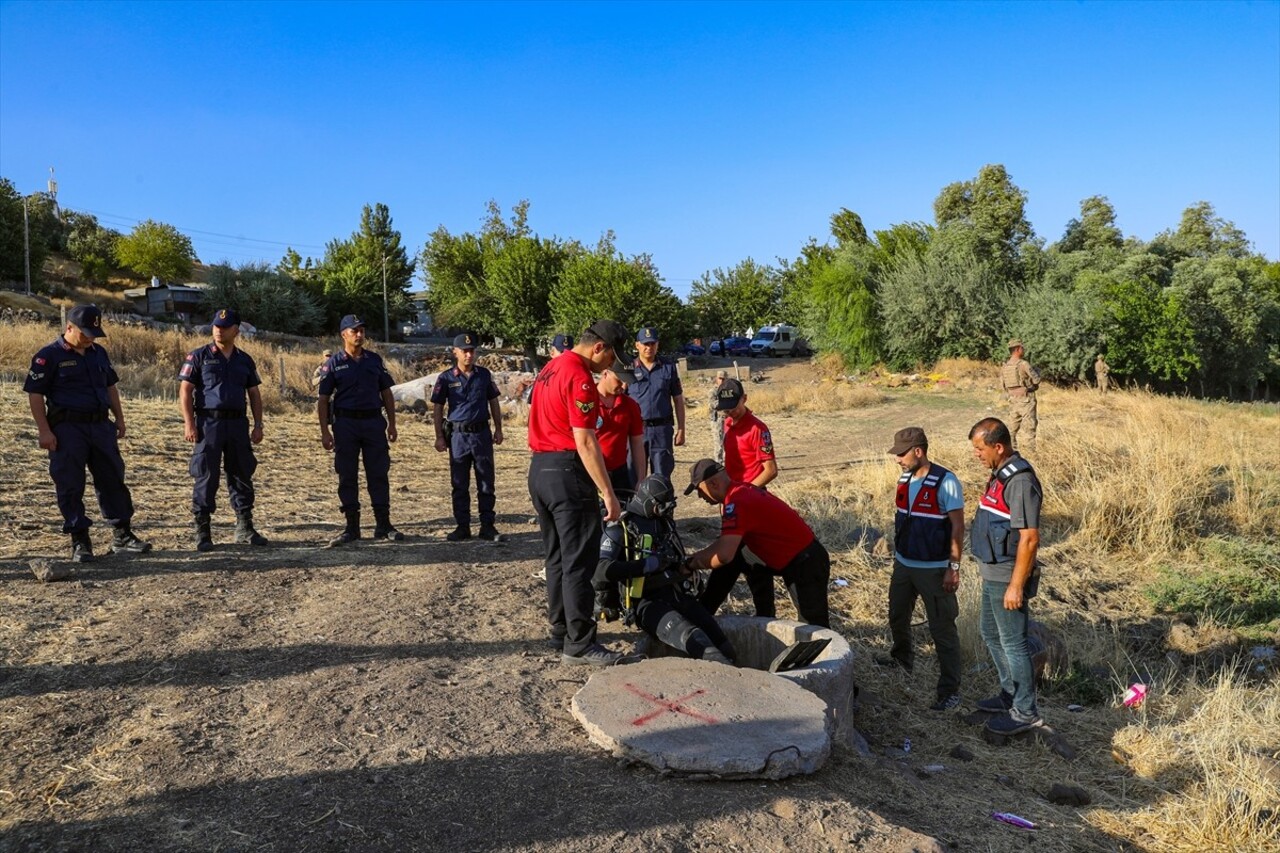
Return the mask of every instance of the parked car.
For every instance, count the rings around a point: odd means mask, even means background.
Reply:
[[[699,356],[704,355],[706,351],[703,346],[690,342],[681,347],[681,353],[685,355],[694,356]]]
[[[750,354],[750,339],[743,337],[729,337],[722,340],[714,340],[709,347],[711,355],[740,356]]]

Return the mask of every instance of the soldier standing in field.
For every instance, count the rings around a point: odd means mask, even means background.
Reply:
[[[1015,338],[1008,341],[1009,358],[1002,367],[1000,375],[1002,387],[1010,400],[1010,413],[1008,427],[1012,436],[1013,448],[1034,452],[1038,422],[1036,393],[1041,380],[1039,372],[1024,358],[1025,351],[1022,340]],[[1019,448],[1019,435],[1020,431],[1023,438]]]
[[[1098,391],[1105,395],[1109,389],[1109,375],[1110,369],[1102,354],[1098,354],[1094,367]]]

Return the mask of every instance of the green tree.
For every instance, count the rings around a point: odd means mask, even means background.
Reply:
[[[1178,229],[1171,235],[1161,235],[1160,239],[1168,243],[1177,259],[1189,257],[1206,258],[1221,254],[1236,258],[1245,258],[1250,254],[1249,243],[1244,232],[1233,223],[1218,216],[1211,203],[1202,201],[1184,209]]]
[[[1115,225],[1116,215],[1114,208],[1105,196],[1092,196],[1081,201],[1081,217],[1069,221],[1062,239],[1058,245],[1058,250],[1063,252],[1092,251],[1107,249],[1119,249],[1124,242],[1120,229]]]
[[[392,320],[406,312],[410,304],[409,291],[415,267],[401,243],[401,235],[393,226],[389,209],[384,203],[363,206],[359,229],[346,240],[334,240],[327,243],[325,256],[320,265],[320,277],[323,282],[324,298],[331,321],[351,312],[367,319],[382,315],[384,304],[384,284],[389,315]]]
[[[818,349],[839,353],[847,367],[863,370],[881,360],[881,351],[873,268],[873,255],[866,243],[847,242],[831,261],[815,267],[809,294],[809,311],[802,326]]]
[[[519,236],[504,242],[499,250],[489,256],[484,265],[484,275],[488,290],[497,306],[499,325],[503,337],[523,347],[528,355],[533,356],[538,340],[545,336],[551,321],[550,296],[569,254],[558,242],[533,236]]]
[[[1026,193],[1014,185],[1003,164],[984,165],[973,180],[952,183],[943,189],[934,203],[935,218],[940,229],[952,228],[965,238],[953,266],[963,265],[963,255],[970,255],[1012,281],[1022,280],[1023,276],[1020,264],[1023,248],[1035,235],[1025,215]]]
[[[94,216],[73,211],[65,211],[63,220],[66,231],[66,252],[74,260],[81,264],[83,277],[92,283],[101,284],[106,282],[109,272],[120,265],[116,255],[116,245],[122,235],[113,229],[102,227]]]
[[[860,216],[847,208],[842,208],[830,217],[830,230],[837,243],[837,247],[843,247],[851,245],[864,245],[868,243],[869,239],[867,231]]]
[[[0,177],[0,280],[21,282],[25,281],[24,218],[23,199],[11,181]],[[36,242],[31,245],[31,269],[34,286],[46,253],[44,245]]]
[[[263,263],[249,263],[236,268],[223,264],[211,266],[201,304],[209,312],[223,308],[236,309],[245,320],[260,328],[303,336],[314,336],[323,333],[325,324],[325,312],[306,291],[277,269]]]
[[[788,319],[779,316],[779,300],[781,293],[781,274],[777,268],[756,263],[751,257],[726,270],[719,268],[704,274],[692,284],[689,303],[699,320],[699,326],[705,334],[714,336],[744,332],[747,328]]]
[[[138,224],[129,234],[122,237],[116,242],[116,255],[121,265],[144,277],[155,276],[167,281],[181,281],[190,278],[193,264],[197,259],[190,239],[172,226],[148,219]]]
[[[625,258],[604,241],[593,251],[577,251],[568,258],[550,297],[552,320],[555,327],[575,335],[586,328],[595,318],[615,319],[632,332],[643,326],[653,326],[659,329],[664,349],[671,349],[684,343],[693,332],[693,315],[674,293],[662,284],[650,259],[643,255]]]

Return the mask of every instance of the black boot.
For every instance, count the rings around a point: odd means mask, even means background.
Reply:
[[[357,540],[361,538],[360,527],[360,511],[358,509],[343,511],[346,518],[346,527],[342,533],[330,540],[329,544],[331,547],[343,545]]]
[[[502,536],[492,523],[482,522],[478,534],[480,538],[489,541],[502,541]]]
[[[466,525],[459,525],[455,530],[446,535],[447,541],[455,542],[469,540],[471,537],[470,527]]]
[[[237,511],[237,522],[234,537],[234,541],[239,544],[248,544],[256,546],[264,546],[269,544],[267,539],[255,530],[251,509]]]
[[[391,541],[403,541],[404,535],[392,526],[389,520],[389,508],[375,508],[375,527],[373,537],[377,540],[385,539]]]
[[[132,532],[130,525],[126,523],[118,526],[114,530],[112,545],[112,552],[117,553],[146,553],[152,549],[151,543],[142,540]]]
[[[79,563],[86,563],[94,561],[91,541],[88,530],[86,529],[70,533],[71,547],[71,561]]]
[[[194,518],[195,549],[200,552],[207,552],[213,550],[213,544],[211,540],[211,518],[209,512],[196,512]]]

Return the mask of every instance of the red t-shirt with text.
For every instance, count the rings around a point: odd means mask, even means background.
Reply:
[[[731,479],[744,483],[750,483],[763,471],[763,461],[776,459],[770,429],[749,410],[737,421],[727,417],[724,423],[724,466]]]
[[[642,436],[644,431],[643,419],[639,405],[635,400],[625,394],[614,397],[611,405],[606,405],[602,397],[596,424],[596,430],[607,470],[612,471],[626,464],[630,437]]]
[[[777,497],[760,488],[744,483],[734,482],[721,506],[721,535],[737,535],[743,537],[743,544],[775,571],[779,572],[816,539],[811,529],[794,509]]]
[[[529,414],[528,437],[530,450],[534,452],[574,451],[577,447],[573,437],[573,428],[596,429],[599,404],[599,394],[584,358],[569,349],[550,361],[542,370],[535,380]]]

